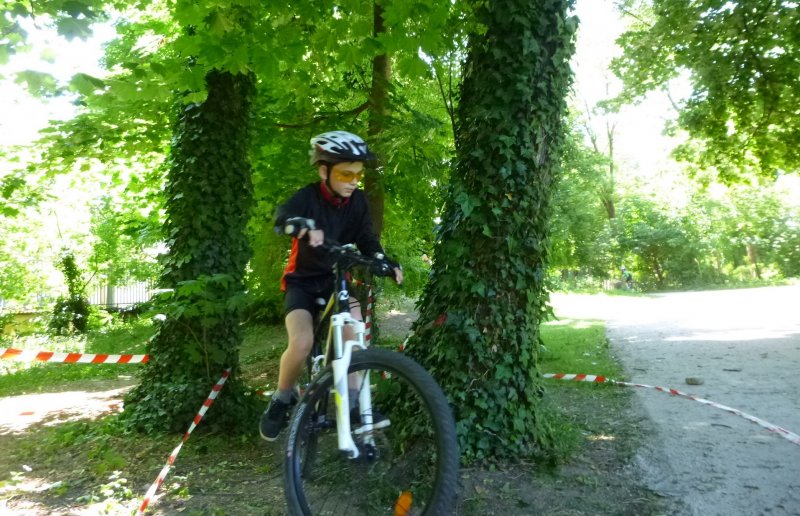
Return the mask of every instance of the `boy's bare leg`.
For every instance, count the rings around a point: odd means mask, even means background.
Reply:
[[[278,384],[278,390],[286,392],[292,390],[304,367],[306,358],[313,344],[313,320],[311,315],[307,310],[298,309],[292,311],[286,316],[285,321],[289,342],[287,348],[281,356]],[[350,374],[348,383],[351,393],[359,388],[359,374]],[[352,326],[346,325],[343,330],[343,338],[345,340],[355,340],[355,333]],[[351,307],[351,316],[358,320],[362,320],[361,306],[354,303]],[[351,405],[358,399],[351,400]],[[351,297],[351,302],[356,300]]]
[[[286,315],[285,322],[289,341],[287,348],[281,356],[278,384],[278,390],[283,391],[292,390],[304,367],[306,358],[310,352],[313,342],[313,322],[311,314],[307,310],[297,309]]]

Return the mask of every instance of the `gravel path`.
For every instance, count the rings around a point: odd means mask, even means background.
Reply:
[[[613,352],[623,363],[630,381],[673,388],[741,410],[798,434],[800,429],[800,285],[753,289],[662,294],[644,297],[602,296],[552,296],[556,312],[562,317],[605,319]],[[696,402],[647,389],[636,389],[637,397],[656,428],[636,458],[647,486],[674,500],[675,515],[800,515],[800,446],[742,418]]]

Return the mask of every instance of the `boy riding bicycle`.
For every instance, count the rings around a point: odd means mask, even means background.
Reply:
[[[333,277],[332,266],[321,246],[326,239],[342,243],[355,243],[362,255],[383,257],[384,252],[378,239],[373,232],[365,195],[357,186],[363,175],[364,162],[375,159],[359,136],[343,131],[331,131],[311,138],[310,162],[317,167],[321,181],[304,186],[276,210],[275,232],[293,236],[291,254],[282,279],[282,289],[285,293],[285,321],[288,337],[288,345],[281,358],[278,385],[269,406],[261,417],[260,436],[268,441],[275,441],[286,424],[289,410],[296,403],[295,384],[303,369],[306,358],[313,344],[313,322],[315,313],[320,307],[318,300],[328,301],[333,289]],[[350,297],[351,315],[358,320],[362,320],[360,304]],[[396,282],[402,284],[403,276],[399,264],[389,262],[394,269]],[[353,328],[345,327],[344,339],[354,339]],[[355,406],[358,396],[350,395],[351,411],[358,413]]]

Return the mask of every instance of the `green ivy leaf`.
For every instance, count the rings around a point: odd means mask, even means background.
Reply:
[[[458,195],[455,200],[455,201],[460,207],[465,217],[469,217],[472,213],[475,208],[481,205],[481,201],[476,198],[472,197],[466,192],[462,191]]]

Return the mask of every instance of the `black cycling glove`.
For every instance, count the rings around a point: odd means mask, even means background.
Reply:
[[[394,277],[395,273],[393,269],[398,268],[402,269],[401,264],[389,259],[380,253],[376,253],[375,257],[376,259],[370,269],[373,274],[380,276],[385,276]]]
[[[312,219],[300,217],[294,217],[286,219],[282,229],[276,226],[275,231],[279,234],[283,233],[289,236],[296,237],[303,229],[312,230],[316,229],[315,221]]]

